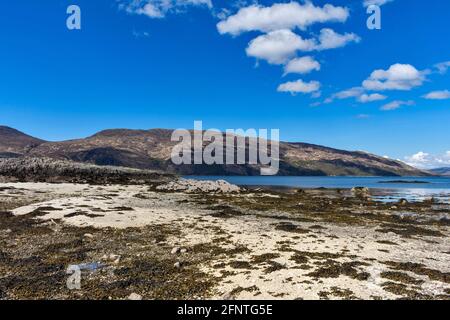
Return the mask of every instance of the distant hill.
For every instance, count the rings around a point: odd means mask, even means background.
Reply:
[[[247,164],[243,165],[187,165],[177,166],[172,163],[170,158],[172,147],[178,143],[170,141],[172,130],[164,129],[140,130],[114,129],[99,132],[87,138],[58,142],[47,142],[30,137],[34,143],[33,147],[29,144],[21,149],[16,147],[13,152],[31,157],[47,157],[100,165],[121,166],[142,169],[162,170],[166,172],[187,175],[260,175],[259,166]],[[422,176],[430,174],[400,162],[360,151],[345,151],[311,144],[301,143],[281,142],[280,147],[280,175],[319,176],[335,175],[344,176],[354,175],[359,176]],[[4,137],[0,135],[0,150],[5,149],[10,142],[6,142]],[[27,136],[17,131],[16,136]]]
[[[15,129],[8,127],[4,126],[0,126],[0,158],[8,157],[17,157],[28,152],[32,149],[45,142],[45,141],[25,134]]]
[[[444,176],[450,176],[450,167],[445,167],[441,168],[437,168],[429,170],[431,172],[434,174]]]

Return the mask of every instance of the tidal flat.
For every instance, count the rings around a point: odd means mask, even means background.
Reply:
[[[156,185],[102,185],[59,183],[1,183],[0,188],[0,299],[126,299],[133,297],[150,299],[450,299],[450,208],[448,204],[435,202],[431,199],[419,202],[384,203],[374,200],[368,192],[353,192],[347,189],[291,189],[281,190],[262,188],[245,189],[238,192],[224,193],[159,190]],[[66,286],[68,265],[89,265],[94,267],[82,271],[80,290],[71,290]]]

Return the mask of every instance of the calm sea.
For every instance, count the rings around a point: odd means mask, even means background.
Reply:
[[[303,176],[295,177],[267,176],[187,176],[186,179],[207,180],[224,180],[236,185],[247,186],[280,186],[304,188],[342,188],[367,187],[375,191],[375,194],[379,194],[381,200],[388,201],[395,201],[399,198],[405,198],[413,200],[421,200],[433,196],[447,203],[450,196],[450,177],[307,177]]]

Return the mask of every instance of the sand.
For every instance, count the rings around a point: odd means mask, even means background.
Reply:
[[[14,215],[27,217],[37,210],[45,211],[36,218],[46,223],[67,225],[79,228],[114,229],[143,228],[151,226],[171,226],[180,231],[167,237],[167,247],[186,247],[187,255],[196,253],[192,249],[207,244],[231,253],[220,254],[194,266],[199,270],[217,279],[206,298],[264,299],[395,299],[399,298],[436,299],[449,298],[450,250],[450,229],[448,224],[431,224],[422,227],[436,233],[407,236],[400,232],[379,232],[392,225],[392,221],[372,220],[368,217],[367,223],[357,223],[304,215],[300,218],[291,211],[284,212],[281,203],[283,195],[270,192],[245,192],[239,195],[217,196],[208,195],[208,202],[204,196],[175,192],[171,193],[150,191],[150,187],[139,185],[123,186],[119,185],[97,186],[74,184],[12,183],[0,185],[0,203],[27,203],[11,210]],[[249,209],[243,204],[241,208],[236,204],[241,202],[258,204],[275,202],[274,206],[263,210]],[[402,263],[412,263],[417,264],[407,269]],[[387,215],[383,206],[378,213]],[[306,198],[302,198],[298,205],[302,206]],[[217,209],[225,205],[224,211]]]

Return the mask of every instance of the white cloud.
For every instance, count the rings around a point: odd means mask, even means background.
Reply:
[[[369,78],[363,82],[363,87],[368,90],[410,90],[415,87],[421,86],[425,80],[426,71],[418,71],[414,66],[407,64],[395,64],[390,66],[388,70],[377,70],[373,71]]]
[[[308,82],[304,82],[304,81],[300,79],[296,81],[287,82],[280,85],[279,86],[277,90],[279,92],[288,92],[292,94],[301,93],[318,93],[320,89],[321,85],[319,82],[315,81]]]
[[[441,91],[434,91],[427,94],[423,96],[423,98],[433,100],[441,100],[450,99],[450,91],[448,90],[445,90]]]
[[[354,98],[358,97],[362,95],[364,91],[364,89],[360,87],[355,87],[348,89],[337,93],[332,96],[332,99],[336,98],[339,99],[343,99]]]
[[[315,70],[319,71],[321,67],[320,63],[310,56],[305,56],[300,58],[296,58],[290,61],[285,65],[284,70],[284,74],[296,73],[299,74],[306,74],[311,72]]]
[[[441,167],[445,167],[450,166],[450,150],[441,155],[434,155],[421,151],[413,155],[405,157],[405,162],[410,165],[418,168],[425,169],[429,169]]]
[[[308,0],[303,5],[296,2],[284,3],[276,3],[269,7],[265,7],[257,4],[242,8],[234,15],[228,17],[217,24],[218,31],[222,34],[228,33],[233,35],[237,35],[244,32],[255,31],[268,32],[283,29],[293,29],[298,28],[303,29],[316,23],[335,22],[345,22],[349,16],[349,12],[347,8],[343,7],[339,7],[327,4],[322,7],[317,7]]]
[[[315,42],[311,39],[306,40],[286,28],[282,30],[276,30],[264,35],[259,36],[250,42],[246,50],[248,56],[266,60],[272,64],[283,64],[293,57],[298,50],[307,51],[313,50],[315,46]]]
[[[189,6],[201,6],[206,7],[211,9],[213,6],[211,0],[134,0],[125,4],[121,4],[120,7],[130,13],[148,16],[148,17],[153,18],[163,18],[169,13],[177,13]]]
[[[321,30],[319,37],[319,44],[315,48],[315,50],[324,50],[337,48],[342,47],[346,45],[350,42],[360,42],[360,37],[353,33],[339,34],[333,30],[328,28],[325,28]]]
[[[163,18],[164,16],[163,12],[159,10],[156,6],[150,3],[148,3],[141,8],[136,11],[137,14],[142,14],[152,18]]]
[[[410,106],[415,104],[414,101],[403,101],[397,100],[392,102],[391,102],[381,107],[381,110],[386,111],[396,110],[402,106]]]
[[[387,99],[387,97],[383,95],[376,93],[372,93],[374,94],[363,94],[357,98],[358,101],[362,103],[367,103],[377,101],[379,101]]]
[[[394,0],[364,0],[363,3],[364,6],[367,7],[371,5],[376,5],[381,6],[389,2],[391,2]]]
[[[340,100],[344,99],[355,98],[358,102],[363,103],[367,103],[376,101],[385,100],[387,97],[378,93],[366,94],[364,88],[360,87],[354,87],[352,88],[338,92],[334,94],[329,98],[325,100],[325,103],[330,103],[334,101],[334,99],[340,99]]]
[[[450,67],[450,61],[446,61],[448,62],[443,62],[439,63],[434,66],[438,71],[439,73],[444,74],[445,74]]]
[[[304,39],[299,35],[288,29],[279,29],[259,36],[250,42],[246,50],[248,56],[266,60],[272,64],[284,64],[296,55],[297,51],[303,51],[308,52],[317,50],[318,51],[336,48],[344,46],[348,43],[354,41],[359,41],[359,37],[351,33],[341,35],[330,29],[322,29],[318,38],[319,39]]]

